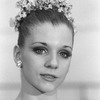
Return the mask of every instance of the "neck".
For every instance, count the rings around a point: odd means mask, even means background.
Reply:
[[[57,94],[49,95],[45,93],[40,95],[35,96],[33,95],[28,94],[21,92],[20,93],[17,99],[18,100],[59,100],[57,98]]]
[[[31,92],[26,90],[22,88],[21,89],[20,93],[17,99],[15,100],[58,100],[57,97],[57,91],[53,92],[43,93],[40,94],[40,93],[36,95],[35,96],[36,90],[35,92],[33,91]],[[34,90],[34,89],[33,88],[33,90]]]
[[[23,76],[21,76],[22,78],[22,83],[21,90],[19,94],[19,95],[16,100],[58,100],[57,97],[57,90],[51,91],[53,92],[44,93],[40,91],[33,86],[28,83]]]

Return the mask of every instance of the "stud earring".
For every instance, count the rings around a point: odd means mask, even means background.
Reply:
[[[20,60],[17,61],[17,66],[20,68],[22,68],[22,61]]]

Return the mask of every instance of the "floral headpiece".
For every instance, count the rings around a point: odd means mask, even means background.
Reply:
[[[59,11],[57,12],[63,12],[64,14],[67,18],[73,25],[74,27],[74,22],[73,24],[74,21],[72,17],[71,18],[71,14],[70,10],[72,9],[72,5],[66,0],[33,0],[33,2],[32,2],[29,0],[21,0],[16,3],[16,4],[19,9],[20,7],[20,11],[19,14],[14,18],[16,19],[10,19],[10,25],[11,27],[15,27],[16,32],[17,31],[19,26],[20,26],[20,23],[21,19],[27,17],[27,16],[31,11],[35,11],[37,9],[41,9],[39,10],[45,9],[46,10],[51,9],[55,10],[54,7],[57,8],[55,9]]]

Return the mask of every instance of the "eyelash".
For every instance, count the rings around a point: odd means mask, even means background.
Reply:
[[[62,58],[66,59],[72,56],[72,55],[69,51],[65,50],[63,51],[62,51],[59,53]]]
[[[34,47],[33,50],[36,54],[41,55],[47,54],[48,52],[48,50],[46,48],[42,47]],[[63,50],[59,52],[59,54],[62,58],[66,59],[72,56],[71,52],[70,52],[66,50]]]
[[[36,47],[32,49],[34,50],[33,51],[37,54],[41,55],[47,53],[48,52],[46,48],[42,47]]]

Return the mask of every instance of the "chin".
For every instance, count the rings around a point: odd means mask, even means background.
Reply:
[[[60,84],[63,82],[59,83],[56,84],[47,82],[45,83],[41,83],[40,86],[40,91],[43,91],[43,93],[54,93],[60,85]]]
[[[39,86],[36,86],[38,90],[42,92],[43,93],[50,93],[56,91],[57,87],[58,86],[52,83],[47,82],[45,83],[41,83],[37,85]]]
[[[42,87],[45,92],[49,92],[55,90],[55,86],[53,84],[47,83],[45,84],[43,84]]]

